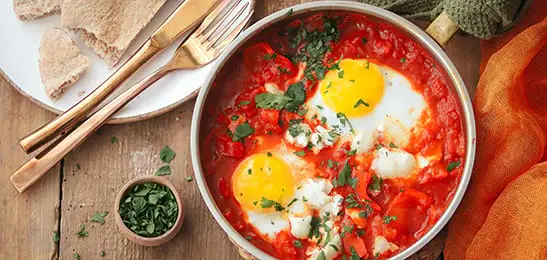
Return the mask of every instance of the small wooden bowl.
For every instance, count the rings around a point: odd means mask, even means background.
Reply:
[[[119,228],[127,239],[137,244],[144,246],[158,246],[166,243],[173,239],[181,229],[184,217],[184,210],[182,201],[180,196],[171,182],[164,177],[154,176],[146,176],[142,177],[138,177],[130,181],[124,185],[116,197],[114,209],[116,222]],[[165,186],[169,188],[175,197],[179,209],[176,222],[170,230],[160,236],[154,237],[144,237],[136,234],[124,224],[119,213],[121,201],[130,190],[132,188],[136,185],[144,183],[157,183]]]

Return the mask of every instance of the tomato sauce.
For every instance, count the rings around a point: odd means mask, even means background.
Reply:
[[[255,95],[266,92],[265,83],[274,83],[284,92],[301,77],[306,92],[313,93],[322,74],[321,68],[311,73],[311,77],[297,75],[311,66],[294,58],[308,50],[300,32],[325,32],[329,30],[337,31],[336,37],[326,38],[331,41],[323,43],[324,51],[315,63],[327,68],[341,58],[366,59],[388,66],[406,76],[416,91],[422,94],[432,114],[433,122],[428,123],[421,131],[412,135],[406,150],[411,153],[438,154],[443,155],[411,178],[384,179],[380,181],[370,168],[373,157],[369,154],[356,155],[349,153],[350,143],[343,143],[323,150],[317,154],[310,153],[304,158],[321,169],[319,178],[336,179],[346,161],[352,168],[351,176],[358,177],[358,183],[354,186],[337,187],[334,191],[346,197],[356,195],[361,208],[366,210],[366,216],[356,222],[344,213],[342,223],[352,228],[343,236],[341,252],[336,259],[356,253],[361,259],[382,259],[392,256],[413,244],[431,228],[441,216],[450,202],[462,176],[465,152],[465,139],[462,127],[462,120],[457,97],[449,89],[447,77],[428,53],[408,37],[389,24],[359,14],[340,12],[323,12],[296,17],[289,22],[278,24],[262,32],[246,45],[228,62],[215,81],[212,92],[207,99],[206,111],[200,134],[202,162],[208,185],[217,204],[231,225],[256,246],[272,256],[284,259],[305,259],[308,242],[303,239],[297,247],[294,238],[287,231],[280,232],[273,243],[264,240],[250,224],[246,223],[244,215],[232,191],[232,173],[244,158],[260,148],[281,142],[291,120],[304,118],[297,110],[256,108]],[[375,238],[380,235],[397,245],[397,249],[375,255],[373,249]],[[242,123],[254,130],[241,138],[236,136]],[[321,125],[317,118],[312,124]],[[327,165],[327,160],[332,161],[333,165]],[[255,141],[259,135],[261,142]]]

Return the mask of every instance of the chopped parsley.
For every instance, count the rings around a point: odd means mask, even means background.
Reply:
[[[371,178],[372,181],[369,186],[369,189],[373,191],[380,191],[382,186],[383,180],[383,179],[375,175],[372,175]]]
[[[174,159],[176,155],[174,151],[169,147],[167,146],[165,146],[161,149],[160,154],[160,158],[162,162],[169,163]]]
[[[274,207],[276,211],[282,211],[285,209],[280,203],[273,200],[270,200],[264,197],[262,197],[260,206],[263,208],[270,208]]]
[[[192,176],[188,176],[184,179],[188,182],[189,182],[193,181],[193,177]]]
[[[358,216],[361,218],[368,218],[368,216],[370,216],[373,212],[374,214],[374,210],[369,204],[365,204],[365,209],[359,212]]]
[[[156,177],[157,176],[160,176],[171,175],[172,171],[169,165],[165,165],[161,167],[155,172]]]
[[[80,230],[75,234],[79,237],[87,237],[89,235],[87,231],[85,230],[85,226],[86,225],[82,224],[80,226]]]
[[[116,136],[112,136],[111,139],[111,143],[114,144],[119,142]]]
[[[363,106],[369,107],[370,105],[366,102],[365,102],[361,99],[360,99],[354,104],[353,108],[357,108],[361,105],[365,105]]]
[[[60,240],[59,232],[54,232],[52,237],[52,241],[55,243],[58,243]]]
[[[365,38],[360,39],[362,40],[363,44],[367,44],[368,40]]]
[[[327,164],[328,168],[332,168],[331,169],[338,165],[338,162],[334,161],[330,159],[327,161]]]
[[[318,260],[326,260],[326,256],[324,251],[321,251],[317,258],[315,259]]]
[[[320,230],[319,229],[321,225],[321,218],[314,216],[312,216],[312,219],[310,223],[310,230],[308,235],[309,239],[313,239],[315,237],[320,238],[321,236]]]
[[[299,199],[295,198],[294,199],[290,201],[287,205],[287,207],[289,207],[293,205],[293,204]]]
[[[75,252],[73,255],[73,258],[79,260],[81,259],[81,255],[80,257],[79,253]]]
[[[351,253],[350,260],[361,260],[361,258],[358,254],[353,246],[350,246],[350,251]]]
[[[292,124],[288,129],[289,134],[293,137],[296,137],[302,133],[304,133],[304,131],[301,126],[300,124]]]
[[[406,62],[406,58],[404,57],[403,56],[400,60],[401,63],[405,63]]]
[[[237,115],[233,115],[229,118],[233,121],[235,121],[240,117]]]
[[[254,133],[255,132],[254,128],[252,128],[248,122],[244,122],[236,127],[234,134],[233,132],[232,140],[235,141],[240,141],[244,139],[246,137]]]
[[[337,117],[341,124],[344,125],[348,124],[349,127],[351,132],[354,133],[353,127],[352,127],[351,123],[345,114],[341,112],[338,112],[337,115]]]
[[[390,142],[389,145],[390,148],[398,148],[394,143]]]
[[[285,74],[289,73],[288,69],[284,68],[283,68],[280,66],[277,67],[277,68],[279,72]]]
[[[105,212],[95,212],[92,216],[90,220],[92,222],[97,222],[101,224],[104,224],[105,222],[104,218],[110,213],[107,211],[103,211]]]
[[[362,208],[362,206],[359,202],[355,194],[349,194],[345,199],[347,209],[348,208]]]
[[[449,163],[446,169],[448,173],[449,172],[450,172],[462,164],[461,163],[460,161],[455,161],[450,163]]]
[[[101,258],[102,257],[105,257],[105,252],[103,249],[100,253]]]
[[[286,14],[288,16],[289,16],[293,15],[294,11],[293,12],[293,8],[292,8],[288,10]]]
[[[272,153],[271,152],[267,152],[267,156],[270,157],[272,157]]]
[[[243,106],[251,104],[249,103],[251,102],[247,100],[243,100],[239,102],[238,107],[242,107]]]
[[[381,144],[377,144],[375,148],[377,149],[375,150],[380,150],[383,146]]]
[[[341,69],[338,73],[338,78],[343,78],[344,76],[344,71],[342,70]]]
[[[271,93],[264,93],[256,95],[255,98],[256,105],[258,108],[273,109],[280,110],[285,109],[294,112],[298,111],[299,106],[305,102],[306,98],[306,92],[304,86],[301,82],[298,82],[290,85],[284,95],[275,94]]]
[[[271,54],[265,54],[264,56],[264,60],[272,60],[276,58],[277,58],[278,55],[275,53]]]
[[[349,164],[349,161],[346,161],[342,169],[339,173],[337,178],[333,180],[333,185],[336,187],[340,187],[348,185],[354,188],[356,187],[357,182],[357,178],[352,178],[351,174],[352,170]]]
[[[295,247],[300,248],[304,247],[303,246],[302,242],[299,240],[295,240],[293,243]]]
[[[306,155],[306,152],[302,150],[300,151],[295,151],[294,154],[298,156],[302,157]]]
[[[383,218],[383,222],[386,224],[388,224],[393,221],[397,220],[397,216],[384,216]]]

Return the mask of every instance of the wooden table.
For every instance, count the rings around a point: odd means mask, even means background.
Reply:
[[[0,200],[2,212],[0,216],[0,254],[5,259],[72,259],[75,251],[84,259],[100,259],[100,252],[105,250],[105,259],[238,259],[238,253],[209,213],[194,182],[185,182],[185,177],[193,174],[190,158],[189,137],[191,116],[194,102],[189,102],[162,116],[142,122],[123,125],[107,125],[72,152],[44,178],[23,194],[19,194],[8,180],[11,173],[29,157],[18,147],[17,140],[56,116],[35,104],[10,87],[9,79],[0,77],[0,158],[1,181],[0,186]],[[185,222],[182,230],[173,241],[163,246],[152,248],[141,247],[125,239],[117,229],[112,215],[107,216],[105,225],[88,222],[94,211],[113,211],[114,198],[121,186],[134,177],[153,174],[162,164],[159,158],[159,150],[168,144],[178,154],[171,166],[175,173],[169,177],[181,192],[186,208]],[[458,68],[468,87],[472,93],[478,78],[480,55],[479,41],[470,37],[458,35],[446,47],[446,51]],[[306,1],[290,0],[275,1],[259,0],[256,6],[255,20],[283,8]],[[424,249],[414,259],[436,259],[442,249],[445,233],[444,231]],[[90,235],[79,239],[75,234],[84,223]],[[55,243],[52,239],[54,232],[60,233],[60,243]],[[111,143],[113,135],[120,141]]]

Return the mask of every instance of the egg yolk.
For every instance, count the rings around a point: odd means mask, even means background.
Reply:
[[[376,105],[380,102],[384,93],[384,79],[378,66],[375,64],[366,60],[344,59],[340,61],[338,70],[330,70],[320,84],[319,90],[325,104],[332,110],[338,113],[344,113],[346,117],[351,118],[359,117],[367,114],[373,110]]]
[[[262,212],[270,212],[275,210],[275,203],[272,206],[272,201],[278,203],[284,207],[293,198],[294,190],[294,183],[295,183],[291,169],[287,163],[282,159],[269,153],[265,154],[253,154],[241,162],[237,167],[232,178],[234,196],[244,209]]]

